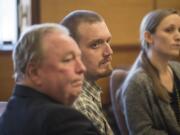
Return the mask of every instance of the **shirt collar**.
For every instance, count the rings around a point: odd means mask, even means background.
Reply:
[[[99,98],[102,92],[102,90],[100,86],[98,86],[96,82],[91,82],[85,79],[83,83],[83,91],[89,95],[90,95],[97,100],[99,100]]]

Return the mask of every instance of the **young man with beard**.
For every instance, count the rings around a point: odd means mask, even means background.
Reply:
[[[80,111],[88,117],[94,124],[98,128],[102,135],[114,135],[102,111],[101,95],[102,91],[100,87],[96,83],[97,80],[103,77],[109,76],[112,71],[111,61],[113,52],[110,46],[111,34],[104,20],[100,15],[95,12],[87,10],[77,10],[70,13],[66,16],[64,18],[60,23],[65,26],[69,29],[71,35],[75,40],[77,42],[82,53],[82,60],[86,67],[85,78],[83,85],[83,91],[75,102],[74,105],[75,108]]]

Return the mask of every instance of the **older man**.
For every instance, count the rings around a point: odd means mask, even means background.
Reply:
[[[83,72],[86,70],[81,60],[81,53],[76,43],[69,35],[68,30],[64,27],[57,24],[41,24],[39,25],[32,26],[22,34],[13,52],[14,72],[16,83],[13,94],[10,99],[6,109],[0,119],[0,134],[3,135],[96,135],[99,133],[87,118],[77,111],[69,107],[74,101],[80,93],[83,80]]]

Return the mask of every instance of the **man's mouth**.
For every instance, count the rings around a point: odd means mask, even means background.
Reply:
[[[74,80],[72,83],[73,86],[77,87],[81,87],[83,84],[83,79],[76,79],[78,80]]]
[[[107,64],[111,63],[112,58],[110,57],[105,59],[104,59],[99,63],[101,64],[105,65],[103,64]]]

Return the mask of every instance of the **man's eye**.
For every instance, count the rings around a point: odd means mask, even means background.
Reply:
[[[67,62],[69,62],[73,60],[75,58],[73,56],[69,56],[65,58],[62,60],[62,61],[66,63]]]
[[[106,43],[110,44],[111,42],[111,38],[108,38],[106,41]]]
[[[101,46],[104,42],[103,40],[97,40],[97,41],[91,44],[91,48],[95,49]]]
[[[95,49],[96,48],[97,48],[101,45],[97,43],[95,43],[91,45],[91,48]]]
[[[70,59],[64,59],[63,62],[70,62],[72,60]]]

